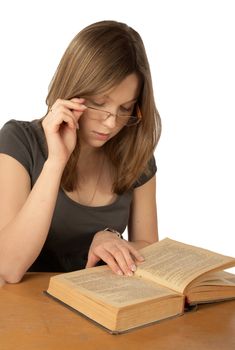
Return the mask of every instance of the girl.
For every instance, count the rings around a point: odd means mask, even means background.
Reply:
[[[157,224],[154,150],[160,136],[161,128],[160,118],[155,106],[149,66],[143,43],[138,33],[125,24],[113,21],[102,21],[88,26],[75,36],[65,52],[50,85],[46,102],[48,107],[47,114],[40,120],[34,120],[30,122],[11,120],[4,125],[0,133],[0,274],[5,281],[11,283],[19,282],[27,271],[52,271],[65,272],[94,266],[100,263],[107,263],[115,274],[131,276],[143,258],[137,250],[158,240]],[[120,236],[128,225],[128,242]]]

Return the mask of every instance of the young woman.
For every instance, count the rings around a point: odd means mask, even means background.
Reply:
[[[125,24],[113,21],[102,21],[84,28],[72,41],[65,52],[50,85],[49,92],[46,100],[48,108],[47,114],[41,119],[30,122],[11,120],[4,125],[0,133],[0,275],[6,282],[15,283],[21,280],[26,271],[70,271],[94,266],[100,263],[107,263],[114,272],[121,275],[132,275],[136,268],[136,264],[144,260],[138,250],[158,239],[157,227],[155,174],[156,168],[153,152],[160,136],[161,127],[160,118],[155,106],[149,66],[143,43],[138,33]],[[119,237],[128,225],[128,241]]]

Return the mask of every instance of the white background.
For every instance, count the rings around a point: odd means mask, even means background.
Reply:
[[[46,111],[45,100],[49,83],[65,49],[77,32],[90,23],[105,19],[113,19],[128,23],[140,33],[144,41],[152,70],[156,101],[162,119],[163,127],[162,135],[156,154],[158,169],[157,178],[158,184],[157,195],[160,238],[169,237],[226,254],[235,256],[234,242],[235,224],[235,177],[234,156],[235,144],[234,129],[235,107],[234,99],[235,93],[235,19],[234,1],[224,0],[175,0],[145,1],[133,0],[104,1],[46,0],[34,1],[26,0],[16,1],[9,0],[0,2],[0,43],[1,47],[0,64],[0,127],[10,118],[28,120],[41,117]]]

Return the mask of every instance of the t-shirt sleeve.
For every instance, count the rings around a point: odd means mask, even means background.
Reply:
[[[27,129],[27,123],[21,122],[14,120],[10,120],[1,128],[0,133],[0,152],[8,155],[12,157],[21,163],[26,169],[31,176],[32,169],[32,165],[33,161],[32,158],[32,154],[30,144],[30,136]]]
[[[148,168],[147,172],[143,173],[135,183],[134,186],[134,188],[141,186],[151,179],[155,174],[157,170],[156,162],[155,159],[154,154],[150,159],[148,163]]]

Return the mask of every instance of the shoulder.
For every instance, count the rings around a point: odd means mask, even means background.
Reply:
[[[24,144],[26,147],[29,146],[37,140],[40,141],[43,137],[43,132],[41,124],[39,120],[27,121],[23,121],[19,120],[11,119],[3,125],[3,126],[0,130],[0,153],[2,148],[10,146],[8,144],[20,143]]]
[[[35,156],[42,147],[44,143],[43,140],[44,134],[39,120],[27,121],[21,121],[12,119],[4,124],[0,131],[0,152],[11,156],[17,160],[24,165],[29,172],[31,172],[34,161]]]
[[[134,184],[134,188],[141,186],[151,179],[155,174],[157,170],[157,168],[155,158],[153,154],[152,156],[149,160],[147,166],[145,170]]]
[[[34,135],[38,133],[40,129],[40,124],[39,120],[27,121],[25,121],[12,119],[8,121],[7,121],[0,130],[0,136],[1,138],[6,135],[10,134],[21,135],[26,135],[24,136],[30,135]]]

